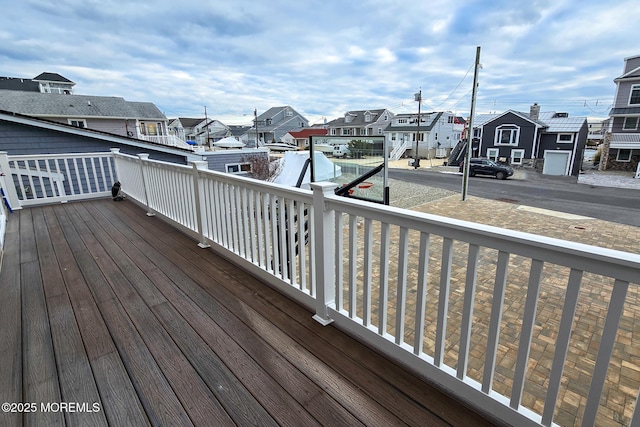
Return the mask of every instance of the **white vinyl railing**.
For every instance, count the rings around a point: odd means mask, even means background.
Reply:
[[[111,194],[111,188],[116,179],[114,161],[112,153],[90,153],[55,155],[31,155],[7,156],[7,152],[0,152],[0,170],[4,175],[6,197],[12,209],[19,209],[24,206],[48,203],[56,203],[95,197],[104,197]]]
[[[392,151],[389,156],[389,160],[394,161],[396,161],[400,159],[403,154],[404,154],[408,147],[408,143],[404,141],[403,141],[399,143],[395,145],[394,144]]]
[[[640,384],[636,359],[640,345],[631,335],[637,327],[633,322],[640,314],[636,301],[640,294],[640,255],[569,242],[335,196],[335,183],[314,183],[311,192],[206,170],[202,161],[184,166],[120,154],[113,152],[118,179],[127,198],[143,206],[149,215],[159,215],[198,240],[200,247],[209,247],[316,312],[314,318],[323,324],[333,323],[441,386],[454,395],[510,425],[524,426],[636,424],[640,422],[636,401]]]
[[[174,135],[155,135],[155,136],[139,134],[136,138],[150,142],[170,146],[191,150],[194,150],[194,146],[187,144],[186,142]]]

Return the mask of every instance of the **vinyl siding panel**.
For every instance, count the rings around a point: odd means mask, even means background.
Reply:
[[[142,153],[148,153],[152,159],[181,164],[186,164],[186,156],[181,156],[154,150],[153,148],[141,148],[88,137],[12,123],[0,120],[0,151],[6,151],[9,155],[28,154],[54,154],[100,152],[107,152],[112,148],[120,148],[121,152],[126,154],[135,155]]]

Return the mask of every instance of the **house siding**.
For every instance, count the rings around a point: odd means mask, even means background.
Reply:
[[[151,159],[181,164],[187,164],[186,157],[160,151],[156,151],[151,148],[141,148],[88,137],[45,129],[38,128],[16,123],[12,123],[0,120],[0,151],[5,151],[10,155],[50,154],[108,152],[112,148],[119,148],[123,154],[136,155],[143,153],[148,153]]]
[[[536,125],[529,121],[512,113],[508,113],[487,123],[483,127],[483,132],[478,155],[481,157],[487,157],[487,150],[491,148],[498,148],[501,157],[510,158],[512,149],[525,149],[524,158],[529,159],[533,158],[533,142],[536,136]],[[496,145],[494,142],[494,137],[498,127],[503,125],[513,125],[518,126],[520,130],[518,144],[516,145]]]

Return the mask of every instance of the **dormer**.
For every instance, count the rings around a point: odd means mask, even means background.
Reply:
[[[354,114],[349,112],[345,114],[345,123],[349,123],[353,121],[353,119],[357,116]]]
[[[68,94],[72,94],[75,83],[56,73],[42,73],[33,79],[34,82],[38,83],[39,87],[41,93]]]
[[[364,114],[364,121],[366,122],[370,122],[374,121],[376,114],[368,111],[367,110]]]

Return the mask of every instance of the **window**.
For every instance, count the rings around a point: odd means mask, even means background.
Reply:
[[[74,119],[76,120],[69,119],[68,122],[70,125],[81,128],[86,128],[86,120],[82,119]]]
[[[524,150],[520,149],[516,150],[512,150],[511,153],[511,164],[520,165],[522,164],[522,161],[524,157]]]
[[[557,135],[557,143],[572,143],[573,141],[573,134],[569,133],[562,133]]]
[[[226,164],[225,167],[227,173],[236,174],[247,174],[251,172],[251,164],[249,163],[237,163],[235,164]]]
[[[636,105],[640,104],[640,85],[633,85],[631,88],[630,98],[629,101],[629,105]]]
[[[491,148],[487,149],[487,157],[492,160],[497,161],[499,156],[499,149],[495,148]]]
[[[624,123],[623,126],[623,130],[636,130],[638,126],[638,117],[625,117]]]
[[[631,160],[631,151],[633,150],[627,149],[619,149],[617,154],[616,161],[621,162],[630,162]]]
[[[517,126],[511,125],[504,125],[496,127],[496,134],[495,138],[494,145],[518,145],[519,129]]]

